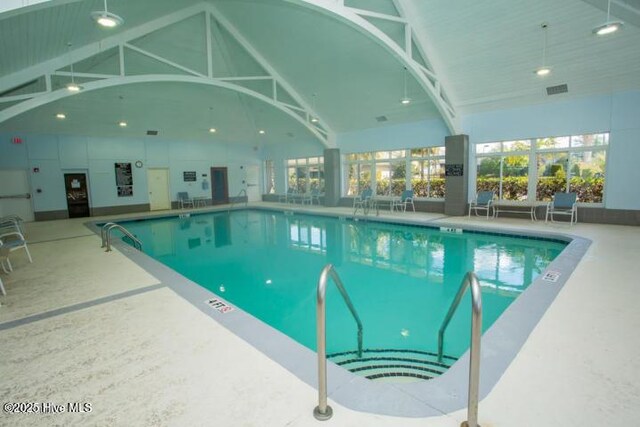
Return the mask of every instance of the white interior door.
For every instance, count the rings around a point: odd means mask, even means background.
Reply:
[[[169,169],[152,169],[147,169],[148,181],[150,211],[159,210],[166,210],[171,208],[171,204],[169,186]]]
[[[33,221],[34,217],[27,172],[27,170],[0,170],[0,216],[17,215],[26,221]]]
[[[248,201],[250,202],[261,201],[260,190],[260,165],[247,165],[246,168],[246,180]]]

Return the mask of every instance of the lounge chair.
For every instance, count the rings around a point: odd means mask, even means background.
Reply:
[[[366,213],[371,204],[373,193],[372,189],[364,189],[359,196],[354,197],[354,215],[360,207]]]
[[[554,193],[553,200],[548,206],[545,221],[546,223],[550,217],[552,222],[554,222],[554,215],[566,215],[570,216],[570,224],[572,225],[577,222],[577,194],[573,192],[566,193]]]
[[[486,211],[486,216],[488,220],[493,203],[494,195],[494,191],[481,191],[478,192],[475,200],[470,203],[469,208],[469,218],[471,215],[471,211],[474,210],[477,217],[478,215],[478,210]]]
[[[21,232],[17,230],[11,231],[6,231],[0,234],[0,249],[8,250],[9,253],[19,249],[24,249],[31,264],[33,261],[31,255],[27,246],[26,240]],[[12,270],[12,266],[7,255],[7,257],[3,261],[3,270],[4,268],[4,261],[11,272]]]
[[[195,205],[193,199],[189,197],[188,192],[177,192],[178,200],[180,203],[181,209],[183,209],[186,207],[190,206],[191,208],[195,208]]]
[[[22,233],[24,234],[23,223],[23,219],[16,215],[10,215],[8,216],[0,217],[0,228],[14,227],[18,229]]]
[[[414,197],[414,190],[404,190],[400,198],[396,200],[392,201],[392,210],[398,210],[402,209],[403,212],[406,212],[407,206],[411,204],[413,212],[415,212],[415,207],[413,199]]]
[[[296,192],[294,188],[288,188],[286,193],[284,194],[279,195],[278,200],[280,202],[288,203],[289,202],[295,198]]]

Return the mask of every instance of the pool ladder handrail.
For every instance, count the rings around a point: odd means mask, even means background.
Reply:
[[[120,230],[124,235],[130,238],[133,242],[134,248],[142,252],[142,242],[125,228],[121,224],[110,222],[103,225],[101,232],[102,243],[101,247],[106,247],[105,252],[111,252],[111,231],[114,229]]]
[[[362,323],[352,302],[344,286],[332,264],[327,264],[323,269],[320,275],[317,287],[317,298],[316,311],[317,327],[316,331],[317,339],[318,371],[318,406],[315,407],[313,413],[315,418],[322,421],[330,419],[333,413],[332,409],[327,403],[327,376],[326,335],[326,289],[329,276],[336,285],[355,320],[358,328],[358,357],[362,357],[363,328]]]
[[[248,195],[246,189],[241,189],[235,198],[237,199],[239,197],[244,193],[244,194],[247,199],[244,203],[245,203],[245,209],[248,205]],[[228,210],[232,210],[232,209],[236,203],[236,201],[235,200],[231,202],[231,203]]]
[[[442,363],[443,351],[443,340],[445,331],[460,303],[467,289],[471,287],[471,301],[472,315],[470,349],[469,386],[468,393],[468,409],[467,420],[461,424],[461,427],[479,427],[478,420],[479,385],[480,363],[480,356],[482,325],[482,308],[481,287],[478,279],[474,272],[469,271],[464,277],[458,291],[440,328],[438,335],[438,361]]]

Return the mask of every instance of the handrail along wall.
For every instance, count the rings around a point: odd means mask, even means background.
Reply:
[[[469,377],[468,404],[468,410],[467,421],[463,422],[461,427],[479,427],[477,420],[478,416],[479,384],[480,362],[480,354],[482,327],[482,307],[481,288],[477,276],[472,272],[468,272],[465,276],[444,320],[440,328],[438,335],[438,361],[442,363],[444,334],[447,327],[460,303],[467,289],[471,288],[472,321],[471,328],[470,358]]]
[[[333,414],[331,407],[327,403],[327,378],[326,333],[326,290],[327,282],[329,277],[333,280],[355,320],[358,328],[358,357],[362,357],[363,328],[362,323],[333,265],[328,263],[323,269],[320,275],[317,288],[317,303],[316,307],[317,331],[318,377],[318,404],[313,411],[315,419],[322,420],[328,420]]]

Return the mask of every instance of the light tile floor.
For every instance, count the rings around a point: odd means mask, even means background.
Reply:
[[[15,272],[2,276],[9,295],[0,298],[0,402],[91,402],[92,412],[80,414],[0,414],[0,426],[98,425],[103,426],[410,426],[455,427],[466,417],[464,411],[427,419],[397,418],[353,411],[331,401],[335,417],[321,424],[311,414],[316,402],[317,391],[209,318],[167,288],[158,286],[158,281],[117,251],[107,254],[100,249],[100,239],[85,228],[81,219],[27,224],[27,231],[34,260],[32,265],[18,252],[12,254]],[[480,421],[483,427],[508,426],[634,426],[640,414],[640,311],[637,307],[640,270],[640,227],[581,224],[573,226],[504,218],[489,221],[479,218],[453,217],[437,220],[444,215],[409,213],[393,215],[450,223],[480,225],[500,229],[523,228],[575,234],[594,240],[587,254],[494,389],[480,404]],[[3,330],[2,323],[81,303],[88,303],[82,309]],[[349,214],[350,209],[312,208]]]

